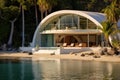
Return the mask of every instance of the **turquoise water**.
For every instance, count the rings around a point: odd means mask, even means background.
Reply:
[[[0,60],[0,80],[120,80],[120,63],[101,62],[89,61],[70,60],[64,60],[56,59],[54,60],[50,59],[38,60],[34,61],[31,59],[24,59],[20,60],[18,59],[16,60]]]

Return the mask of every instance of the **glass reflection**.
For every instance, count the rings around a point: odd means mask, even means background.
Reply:
[[[79,29],[97,29],[97,25],[93,24],[95,23],[86,18],[78,15],[68,14],[65,15],[59,16],[56,18],[52,20],[45,25],[44,24],[44,28],[40,30],[42,31],[41,32],[45,30],[57,30],[72,29],[72,30]]]

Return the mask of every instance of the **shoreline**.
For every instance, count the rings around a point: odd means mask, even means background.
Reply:
[[[57,55],[43,54],[35,54],[29,55],[28,53],[14,52],[0,52],[0,60],[3,59],[21,59],[28,58],[32,58],[33,61],[44,59],[64,59],[79,60],[94,61],[109,62],[119,62],[120,64],[120,57],[118,54],[117,56],[115,55],[111,56],[107,55],[103,55],[99,57],[101,58],[94,58],[93,55],[80,56],[80,54],[74,55],[76,54],[63,54]]]

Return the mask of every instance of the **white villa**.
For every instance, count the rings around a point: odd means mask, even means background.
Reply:
[[[41,21],[36,30],[34,34],[32,42],[30,46],[31,47],[25,47],[20,49],[25,50],[29,50],[36,51],[34,50],[36,46],[39,46],[39,50],[35,52],[38,53],[50,53],[54,52],[55,54],[68,53],[72,51],[73,52],[77,52],[81,49],[89,49],[93,50],[92,47],[105,46],[102,43],[104,39],[102,32],[99,29],[99,27],[102,27],[101,22],[105,20],[106,20],[105,14],[96,12],[81,11],[73,10],[59,10],[61,11],[57,11],[50,14]]]

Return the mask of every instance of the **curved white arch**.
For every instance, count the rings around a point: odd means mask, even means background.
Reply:
[[[38,26],[34,34],[33,39],[31,45],[33,47],[35,47],[35,40],[38,33],[39,35],[39,29],[40,31],[41,27],[45,27],[43,26],[48,23],[52,20],[58,16],[68,14],[72,14],[82,16],[90,20],[98,26],[102,27],[103,26],[99,23],[105,20],[106,19],[104,14],[95,12],[79,11],[75,10],[60,10],[62,11],[57,11],[52,13],[43,19]],[[41,37],[41,36],[40,35],[40,37]]]

